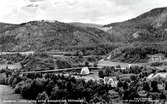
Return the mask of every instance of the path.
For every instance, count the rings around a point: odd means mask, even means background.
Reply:
[[[147,64],[145,63],[134,63],[132,64],[120,62],[115,62],[109,61],[105,60],[107,61],[103,60],[100,60],[98,63],[99,68],[100,67],[109,66],[115,66],[119,65],[124,68],[129,67],[129,65],[133,65],[142,66]]]

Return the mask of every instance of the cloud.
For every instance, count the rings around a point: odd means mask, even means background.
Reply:
[[[4,11],[0,13],[0,21],[3,22],[19,23],[34,20],[39,20],[43,19],[56,20],[66,22],[89,22],[94,23],[105,24],[113,22],[123,21],[137,16],[151,9],[158,7],[166,6],[167,2],[166,0],[114,0],[100,0],[102,1],[96,0],[1,0],[0,7],[0,11]]]
[[[43,1],[45,0],[28,0],[31,2],[36,2]]]
[[[29,4],[25,7],[34,7],[32,8],[36,7],[35,8],[39,6],[38,4]]]
[[[113,1],[109,0],[112,2],[116,3],[118,5],[129,5],[127,6],[132,5],[141,3],[145,0],[139,0],[141,1],[137,0],[111,0]]]

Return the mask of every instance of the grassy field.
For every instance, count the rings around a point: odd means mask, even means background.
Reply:
[[[0,104],[30,104],[32,103],[24,102],[26,103],[20,102],[14,102],[12,101],[19,100],[17,101],[21,100],[20,101],[23,100],[25,100],[18,94],[14,94],[14,92],[12,88],[8,86],[2,85],[0,85]]]

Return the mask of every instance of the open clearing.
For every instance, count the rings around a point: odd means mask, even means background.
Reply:
[[[33,103],[23,102],[16,102],[16,98],[18,101],[25,100],[23,99],[22,98],[19,94],[14,94],[13,89],[11,87],[4,85],[0,85],[0,104],[31,104]]]

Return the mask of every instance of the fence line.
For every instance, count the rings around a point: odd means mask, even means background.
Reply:
[[[20,72],[23,74],[38,73],[47,73],[54,72],[58,72],[71,71],[80,70],[84,67],[75,67],[77,68],[72,68],[58,69],[50,70],[38,71],[34,71],[24,72]],[[101,69],[103,67],[87,67],[90,69]]]

